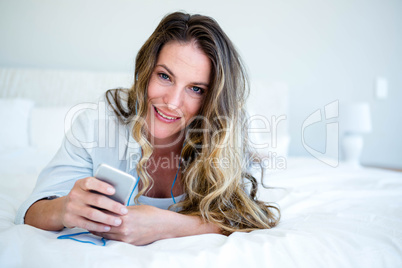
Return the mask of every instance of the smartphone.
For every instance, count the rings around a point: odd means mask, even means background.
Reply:
[[[115,188],[115,195],[106,195],[110,198],[124,205],[127,205],[128,201],[137,181],[133,176],[129,174],[105,164],[100,164],[95,172],[94,177],[111,185]]]

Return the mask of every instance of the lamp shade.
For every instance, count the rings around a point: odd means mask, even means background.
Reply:
[[[370,112],[370,107],[368,103],[355,103],[351,104],[347,104],[340,107],[340,115],[341,119],[340,122],[340,126],[345,133],[350,133],[357,134],[368,133],[372,131],[371,119]]]

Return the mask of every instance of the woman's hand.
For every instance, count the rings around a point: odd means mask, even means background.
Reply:
[[[165,212],[170,212],[152,206],[144,205],[137,206],[128,206],[129,213],[121,217],[122,221],[121,225],[117,227],[112,227],[110,231],[101,233],[97,232],[91,232],[97,235],[108,239],[121,241],[136,245],[143,245],[151,243],[162,238],[161,235],[163,233],[162,228],[167,219],[164,217]]]
[[[125,206],[101,194],[112,195],[115,190],[112,186],[93,177],[88,177],[83,179],[77,180],[74,186],[68,195],[52,200],[43,199],[36,202],[29,208],[25,216],[25,223],[41,229],[56,231],[63,229],[65,227],[77,227],[93,231],[102,232],[109,231],[112,226],[119,226],[122,222],[120,216],[125,215],[128,211]]]
[[[128,206],[129,213],[121,217],[122,221],[121,225],[117,227],[112,227],[110,231],[106,232],[91,232],[94,234],[108,239],[121,241],[135,245],[146,245],[158,240],[169,238],[208,233],[220,233],[220,229],[211,223],[206,223],[196,216],[183,215],[172,211],[160,209],[149,205]]]
[[[127,214],[128,210],[125,206],[103,195],[114,195],[115,190],[112,186],[93,177],[88,177],[83,179],[77,180],[74,186],[68,195],[64,198],[62,207],[61,209],[60,218],[62,225],[69,228],[76,227],[82,228],[91,231],[103,232],[108,231],[114,226],[118,226],[123,222],[119,216]]]

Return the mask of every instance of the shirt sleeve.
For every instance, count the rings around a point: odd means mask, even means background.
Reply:
[[[96,143],[96,118],[94,118],[95,111],[87,108],[86,111],[79,113],[63,140],[62,144],[55,156],[39,175],[36,185],[32,193],[26,201],[22,203],[16,214],[15,224],[24,224],[25,214],[32,204],[41,199],[52,199],[67,195],[70,191],[78,179],[85,178],[93,175],[93,168],[92,153]]]

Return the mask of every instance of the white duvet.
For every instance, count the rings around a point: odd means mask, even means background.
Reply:
[[[336,168],[329,167],[315,159],[299,158],[287,158],[287,169],[270,172],[267,183],[276,188],[259,192],[263,200],[276,201],[281,208],[282,218],[278,227],[268,230],[261,230],[248,233],[235,233],[227,237],[213,234],[162,240],[146,246],[135,246],[115,241],[108,241],[105,247],[79,243],[71,240],[58,240],[59,233],[40,230],[26,225],[17,226],[13,223],[16,211],[20,204],[30,193],[40,170],[51,159],[51,153],[32,149],[0,153],[0,267],[176,267],[351,267],[402,267],[402,173],[367,168],[357,169],[341,165]]]

